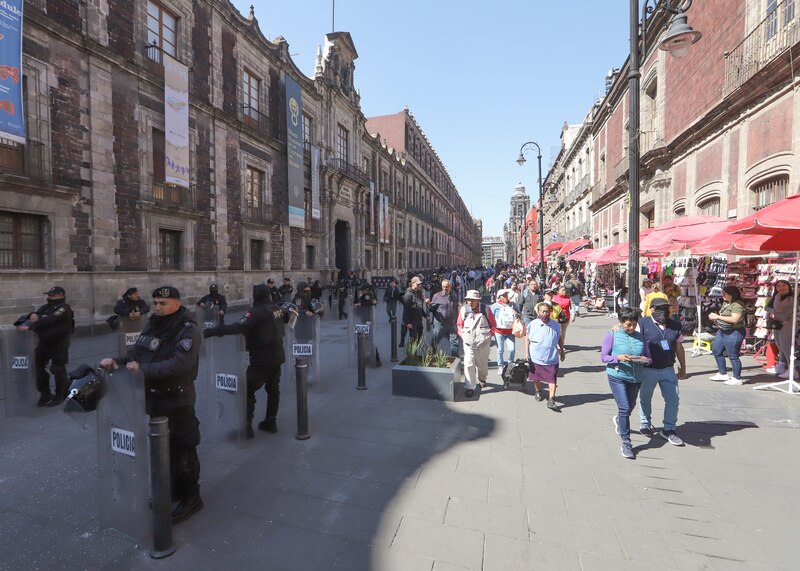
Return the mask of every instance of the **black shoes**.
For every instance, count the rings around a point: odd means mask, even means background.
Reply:
[[[538,402],[540,402],[544,399],[541,393],[542,392],[536,391],[534,395],[534,399]]]
[[[48,402],[46,406],[49,407],[55,407],[61,404],[65,401],[65,396],[58,395],[56,396],[55,396]]]
[[[378,360],[380,359],[376,360],[376,362],[375,366],[378,367],[382,367],[382,364],[380,360]]]
[[[271,433],[276,433],[278,432],[276,420],[274,418],[268,419],[262,421],[258,424],[258,428],[263,431]]]
[[[38,401],[37,402],[37,407],[43,407],[48,406],[48,404],[52,401],[53,397],[52,393],[46,392],[48,393],[42,393]]]
[[[177,505],[172,511],[172,521],[173,525],[183,522],[202,509],[204,506],[203,502],[199,494],[190,498],[179,501]]]
[[[472,398],[474,395],[474,390],[472,389],[467,389],[465,392],[465,396],[468,398]]]
[[[554,399],[548,399],[547,404],[547,408],[551,410],[559,412],[558,411],[560,410]]]

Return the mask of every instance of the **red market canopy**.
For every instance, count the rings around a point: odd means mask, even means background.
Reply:
[[[573,253],[567,256],[567,260],[580,261],[595,261],[595,258],[599,255],[598,253],[602,251],[597,249],[584,248]]]
[[[545,254],[551,253],[552,251],[557,250],[563,246],[565,244],[562,242],[555,242],[553,243],[545,246],[544,251]]]
[[[725,228],[729,223],[721,217],[703,215],[684,217],[668,221],[651,230],[645,238],[641,240],[640,246],[642,251],[664,251],[668,252],[672,250],[689,248],[694,244],[717,234]]]
[[[732,233],[775,234],[781,233],[787,230],[800,230],[800,194],[797,194],[765,207],[738,221],[731,223],[727,230]],[[794,249],[800,249],[799,242]]]
[[[580,239],[576,239],[563,244],[557,254],[557,256],[562,256],[568,254],[573,251],[584,247],[591,242],[587,239],[582,238]]]

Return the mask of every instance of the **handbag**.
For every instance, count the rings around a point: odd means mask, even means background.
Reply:
[[[726,332],[733,331],[734,327],[734,324],[718,319],[714,322],[718,330]]]
[[[766,320],[766,325],[767,329],[776,330],[780,330],[783,326],[783,322],[768,317]]]
[[[558,318],[557,319],[558,323],[563,324],[568,322],[568,319],[565,313],[562,310],[562,312],[558,314]]]
[[[512,328],[512,336],[519,338],[525,336],[526,332],[523,322],[519,318],[515,318]]]

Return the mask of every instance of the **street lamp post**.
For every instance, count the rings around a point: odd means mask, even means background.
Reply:
[[[531,141],[524,143],[521,147],[517,162],[521,167],[526,161],[523,152],[527,146],[535,146],[537,151],[538,171],[539,207],[538,217],[539,223],[539,242],[540,264],[540,281],[543,286],[546,281],[546,271],[544,257],[544,240],[543,217],[543,206],[542,177],[541,158],[542,160],[541,148],[536,142]]]
[[[629,113],[629,214],[628,229],[629,243],[628,298],[631,307],[639,307],[639,246],[640,188],[639,139],[640,101],[639,97],[640,67],[640,40],[642,56],[647,55],[646,30],[649,16],[662,9],[672,14],[669,31],[659,45],[659,49],[667,51],[677,58],[686,55],[691,45],[700,39],[702,34],[694,30],[688,25],[685,13],[692,5],[692,0],[679,0],[675,6],[674,0],[652,0],[653,5],[649,5],[651,0],[646,0],[642,21],[639,21],[639,5],[641,0],[630,0],[630,54],[628,79],[630,104]]]

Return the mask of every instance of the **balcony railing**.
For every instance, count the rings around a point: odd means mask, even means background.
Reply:
[[[342,159],[339,158],[327,159],[327,166],[341,173],[362,185],[369,188],[369,178],[366,172]]]
[[[152,61],[160,65],[163,65],[163,51],[161,47],[154,43],[145,46],[145,55],[147,59]]]
[[[270,205],[264,204],[247,204],[245,210],[245,219],[249,222],[264,224],[268,223],[271,218],[271,209]]]
[[[599,201],[602,196],[606,193],[606,186],[605,181],[600,181],[592,186],[591,193],[591,202],[593,203]]]
[[[627,148],[626,152],[622,159],[619,160],[614,167],[613,172],[613,176],[615,181],[620,179],[624,177],[627,173],[629,168],[629,158],[627,154]]]
[[[29,178],[33,180],[44,181],[49,178],[44,165],[44,144],[36,141],[27,141],[24,145],[4,139],[0,139],[0,172],[14,174]]]
[[[769,13],[743,41],[731,51],[725,55],[725,78],[723,86],[723,97],[727,97],[744,84],[776,57],[800,41],[800,26],[795,0],[784,0],[777,5],[776,9]]]
[[[265,137],[273,137],[274,130],[272,127],[272,122],[269,117],[253,107],[246,105],[241,105],[241,120],[244,125],[254,130]]]
[[[179,186],[163,183],[153,183],[152,188],[152,193],[154,201],[166,203],[189,208],[193,207],[192,198],[192,190]]]

